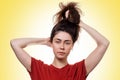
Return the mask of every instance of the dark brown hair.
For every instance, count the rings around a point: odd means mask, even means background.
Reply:
[[[79,11],[82,11],[80,9],[76,7],[77,5],[77,3],[73,2],[68,3],[65,7],[65,5],[62,4],[64,3],[60,3],[59,5],[61,9],[56,15],[56,24],[53,28],[51,32],[50,41],[52,42],[54,37],[59,31],[63,31],[69,33],[71,35],[73,42],[73,43],[78,39],[80,28],[79,24],[80,22],[80,16]]]

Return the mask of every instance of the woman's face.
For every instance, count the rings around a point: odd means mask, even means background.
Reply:
[[[61,59],[66,59],[69,53],[70,53],[70,49],[71,50],[73,46],[73,42],[71,37],[70,34],[69,34],[66,32],[61,31],[59,32],[54,36],[52,44],[53,51],[56,58]]]

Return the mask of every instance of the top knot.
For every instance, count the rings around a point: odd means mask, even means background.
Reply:
[[[60,3],[59,6],[61,9],[56,15],[57,20],[56,21],[57,23],[61,21],[62,20],[67,20],[72,23],[79,24],[80,22],[80,16],[79,11],[82,11],[78,8],[77,7],[77,3],[73,2],[68,3],[67,5],[63,5],[63,3]]]

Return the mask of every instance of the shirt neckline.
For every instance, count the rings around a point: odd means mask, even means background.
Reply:
[[[69,65],[70,64],[67,64],[61,68],[58,68],[51,64],[52,65],[50,65],[52,69],[58,70],[62,70],[66,69]]]

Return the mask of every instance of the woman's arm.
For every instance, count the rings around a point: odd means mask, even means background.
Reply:
[[[87,75],[91,72],[100,61],[102,58],[105,52],[109,45],[109,41],[102,35],[94,29],[90,27],[90,26],[86,24],[81,21],[80,24],[80,25],[84,30],[88,32],[89,36],[90,34],[92,38],[96,41],[97,47],[96,46],[95,50],[93,50],[91,54],[85,59],[85,63],[87,72]]]
[[[25,50],[22,48],[24,48],[31,44],[35,44],[48,45],[50,44],[49,39],[50,38],[17,38],[19,39],[14,39],[10,41],[11,45],[12,48],[16,55],[18,59],[24,66],[28,71],[31,71],[31,57],[28,53],[27,55],[27,51],[26,53]]]

